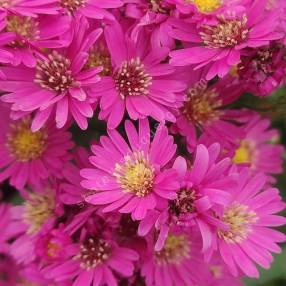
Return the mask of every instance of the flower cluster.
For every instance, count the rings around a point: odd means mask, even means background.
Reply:
[[[278,244],[286,241],[286,235],[273,228],[286,225],[286,218],[279,214],[286,206],[275,186],[277,174],[282,172],[284,150],[278,130],[271,126],[271,120],[253,108],[240,105],[241,96],[269,96],[286,82],[286,6],[283,0],[0,0],[0,112],[1,116],[0,143],[0,189],[9,189],[10,196],[0,194],[0,286],[213,286],[242,285],[244,277],[259,278],[258,266],[269,269],[273,260],[272,254],[282,251]],[[16,190],[17,203],[11,199]]]

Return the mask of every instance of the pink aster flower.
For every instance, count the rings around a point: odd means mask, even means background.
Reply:
[[[249,51],[245,56],[242,56],[241,61],[237,67],[237,75],[241,83],[247,91],[255,95],[261,96],[265,96],[269,95],[282,85],[281,84],[286,81],[285,80],[286,62],[284,58],[285,56],[285,47],[279,43],[274,42],[267,46],[258,49]]]
[[[214,212],[219,211],[223,205],[227,205],[229,197],[228,191],[234,186],[234,179],[229,175],[227,171],[230,165],[230,159],[217,160],[220,152],[220,148],[218,144],[214,144],[208,148],[203,145],[198,145],[194,161],[192,163],[192,168],[188,171],[186,161],[181,157],[177,158],[173,166],[177,170],[180,183],[180,186],[177,191],[177,198],[169,201],[168,205],[149,212],[145,219],[141,220],[138,230],[139,234],[144,236],[155,226],[159,233],[157,241],[155,245],[155,250],[159,251],[163,247],[170,228],[177,226],[183,229],[190,229],[190,227],[196,226],[201,234],[203,242],[203,251],[209,248],[213,241],[213,236],[214,228],[218,226],[223,227],[221,222],[215,218]]]
[[[39,54],[36,67],[31,69],[21,66],[16,68],[10,67],[3,67],[3,71],[8,80],[0,81],[0,87],[2,91],[10,92],[6,95],[2,96],[2,100],[12,104],[11,109],[18,117],[28,113],[35,112],[35,116],[32,121],[32,131],[38,131],[50,117],[55,117],[58,128],[62,128],[67,122],[70,115],[82,129],[87,129],[87,118],[93,117],[93,99],[91,99],[90,88],[100,80],[98,73],[102,68],[84,68],[88,58],[87,52],[100,35],[103,30],[97,29],[87,34],[88,24],[83,18],[79,18],[74,21],[73,30],[74,37],[69,47],[59,50],[53,50],[47,53]],[[78,24],[80,20],[82,25]]]
[[[5,48],[6,53],[10,53],[14,56],[9,61],[12,65],[16,66],[22,63],[29,67],[35,67],[37,62],[35,55],[40,53],[41,49],[54,48],[62,47],[68,45],[68,41],[62,36],[70,29],[71,23],[70,18],[66,16],[44,15],[37,17],[25,16],[17,14],[7,13],[5,20],[1,27],[5,33],[0,35],[6,39]],[[8,42],[7,35],[8,33],[11,39]]]
[[[184,98],[182,92],[185,88],[185,84],[181,81],[172,79],[175,69],[167,63],[162,63],[167,57],[169,50],[168,48],[161,47],[151,50],[148,45],[150,39],[142,34],[136,42],[132,41],[126,36],[118,23],[114,23],[105,27],[105,38],[111,57],[112,66],[109,75],[102,78],[102,81],[92,90],[100,99],[100,109],[99,118],[106,120],[109,129],[113,129],[117,127],[122,120],[126,109],[130,118],[134,120],[145,118],[149,116],[160,122],[169,121],[175,121],[174,112]]]
[[[101,20],[104,19],[113,20],[115,19],[113,15],[106,9],[116,8],[120,8],[123,4],[124,3],[120,0],[109,0],[105,1],[95,0],[57,0],[60,2],[60,6],[69,14],[76,16],[81,15],[88,18]]]
[[[117,285],[116,274],[125,277],[132,276],[134,269],[133,263],[139,258],[136,252],[128,248],[119,246],[116,242],[99,234],[93,235],[87,232],[85,235],[83,233],[79,242],[74,244],[66,245],[68,252],[63,261],[49,265],[42,270],[46,278],[51,279],[58,283],[67,279],[73,279],[71,286],[79,286],[86,285],[101,286],[105,285],[109,286],[113,286]]]
[[[178,133],[185,137],[188,150],[192,152],[198,143],[198,137],[203,133],[213,142],[220,142],[221,145],[229,148],[237,146],[237,142],[242,135],[242,131],[238,128],[238,123],[233,113],[236,112],[242,116],[248,112],[241,110],[237,110],[227,107],[238,98],[242,93],[241,83],[229,76],[228,76],[214,84],[209,84],[204,78],[206,72],[205,69],[193,72],[188,68],[183,72],[187,74],[188,89],[186,91],[186,100],[183,104],[178,113],[176,122],[171,127],[171,131],[174,133]]]
[[[251,2],[250,6],[244,12],[236,13],[227,13],[217,16],[213,22],[198,28],[192,23],[180,20],[174,20],[170,21],[171,28],[170,35],[177,39],[196,44],[192,47],[170,52],[171,59],[170,63],[177,66],[194,65],[196,70],[207,65],[209,70],[205,79],[211,79],[217,75],[221,77],[225,76],[229,71],[232,66],[239,63],[243,49],[248,47],[255,48],[267,45],[273,40],[280,39],[283,35],[277,32],[278,22],[278,17],[275,12],[266,10],[266,6],[267,0],[256,0]]]
[[[155,1],[147,2],[144,0],[136,0],[132,1],[126,0],[125,14],[126,16],[137,20],[131,32],[131,39],[137,40],[141,32],[146,32],[150,33],[150,41],[151,47],[156,48],[160,48],[161,46],[173,48],[175,45],[174,39],[171,38],[168,33],[169,26],[167,20],[171,12],[171,8],[169,4],[165,1]]]
[[[239,166],[249,166],[252,172],[256,173],[258,172],[262,172],[267,175],[269,180],[273,182],[274,178],[270,176],[281,173],[283,169],[283,156],[284,148],[281,144],[277,144],[279,141],[280,135],[278,130],[271,128],[270,124],[271,124],[270,120],[266,118],[262,118],[256,114],[251,117],[241,128],[243,129],[245,135],[241,139],[238,146],[235,150],[233,158],[233,162]]]
[[[10,184],[21,190],[27,183],[34,184],[38,184],[43,180],[47,179],[51,175],[57,176],[64,163],[68,158],[68,150],[74,146],[71,140],[71,134],[64,129],[57,130],[53,122],[49,122],[42,128],[38,131],[33,133],[30,128],[31,124],[31,119],[29,116],[15,121],[9,118],[9,111],[2,103],[1,108],[1,115],[6,124],[2,126],[0,133],[0,167],[1,171],[0,178],[0,182],[10,178]]]
[[[285,203],[283,203],[278,190],[274,188],[264,188],[265,182],[265,177],[260,174],[253,176],[249,176],[248,170],[244,169],[239,175],[238,185],[230,191],[232,197],[230,202],[225,208],[223,214],[218,217],[228,226],[228,229],[218,229],[217,234],[217,240],[219,252],[223,260],[233,275],[237,275],[241,272],[250,277],[259,277],[259,273],[255,265],[256,264],[268,269],[273,259],[271,252],[279,253],[281,250],[277,243],[286,241],[286,235],[271,228],[286,224],[286,218],[275,214],[285,209]]]
[[[143,257],[143,264],[141,270],[141,274],[145,279],[146,286],[161,285],[171,286],[174,285],[189,285],[187,286],[201,285],[201,282],[205,279],[207,272],[202,255],[200,251],[201,247],[201,241],[197,235],[193,233],[192,235],[188,233],[177,231],[173,231],[168,234],[164,248],[159,251],[155,251],[151,241],[148,245],[149,248],[147,253]]]
[[[36,259],[36,248],[38,239],[53,229],[58,217],[62,216],[63,212],[63,209],[60,203],[58,202],[56,185],[51,184],[43,185],[42,186],[32,187],[33,192],[27,192],[23,194],[26,202],[22,205],[13,207],[13,220],[10,227],[17,228],[19,225],[22,232],[18,235],[16,239],[12,242],[10,252],[15,260],[19,263],[27,265]]]
[[[129,141],[129,145],[116,130],[108,131],[109,137],[102,136],[100,140],[100,145],[92,145],[92,151],[95,155],[90,157],[90,161],[95,167],[91,169],[83,169],[80,174],[86,179],[82,181],[82,187],[92,190],[97,190],[91,195],[85,198],[87,202],[94,205],[104,205],[103,212],[108,212],[117,210],[121,213],[131,213],[133,220],[142,220],[146,215],[148,210],[154,209],[159,202],[170,199],[176,199],[176,191],[179,187],[178,178],[174,169],[167,168],[167,165],[173,157],[176,151],[176,146],[173,142],[173,138],[168,135],[168,129],[160,124],[154,134],[153,142],[150,142],[150,132],[148,120],[139,120],[139,130],[137,131],[133,124],[129,121],[125,121],[125,130]]]

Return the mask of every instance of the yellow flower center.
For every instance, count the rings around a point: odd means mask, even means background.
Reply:
[[[177,264],[179,263],[183,260],[181,259],[190,258],[190,243],[188,237],[185,235],[181,235],[169,234],[165,242],[165,244],[162,250],[157,252],[155,252],[155,257],[158,263],[163,264],[171,263],[172,264]]]
[[[228,226],[228,230],[219,230],[218,233],[219,238],[223,239],[229,243],[238,243],[246,239],[248,234],[251,230],[251,225],[257,221],[257,217],[255,212],[248,209],[248,206],[235,203],[228,208],[227,208],[223,216],[222,221]]]
[[[155,174],[155,170],[150,164],[148,158],[145,158],[143,151],[138,151],[124,157],[125,162],[121,165],[116,163],[114,176],[116,176],[118,182],[121,186],[125,192],[132,193],[140,197],[143,197],[147,195],[152,191],[154,180]]]
[[[222,4],[222,0],[189,0],[194,3],[199,11],[203,13],[212,12],[218,9]]]
[[[187,100],[181,110],[181,111],[190,122],[199,125],[203,125],[208,124],[219,118],[222,112],[222,111],[218,109],[222,106],[222,101],[218,98],[218,94],[215,89],[208,88],[206,84],[202,84],[198,83],[195,87],[188,90],[187,96]]]
[[[36,19],[32,17],[28,17],[15,15],[11,15],[7,17],[7,23],[6,30],[9,32],[13,32],[17,34],[22,39],[18,39],[11,43],[12,46],[22,46],[25,44],[26,40],[34,40],[38,38],[39,34],[38,23]]]
[[[18,161],[25,162],[33,160],[39,158],[42,154],[46,148],[47,144],[47,134],[45,130],[40,130],[36,132],[32,132],[30,128],[30,120],[23,120],[18,123],[12,124],[11,127],[11,131],[8,135],[7,140],[7,144],[10,151],[16,158]]]
[[[103,45],[96,45],[91,48],[89,52],[89,56],[87,62],[85,66],[87,68],[93,68],[101,66],[103,67],[103,69],[100,74],[102,76],[104,76],[111,75],[112,71],[111,59],[109,54],[108,52]]]
[[[23,216],[24,222],[28,224],[29,228],[27,232],[29,234],[33,234],[39,231],[44,223],[48,221],[47,220],[53,216],[55,208],[55,200],[54,196],[51,192],[47,193],[46,195],[41,194],[31,193],[29,198],[25,203],[24,215]]]
[[[239,147],[235,150],[235,154],[232,160],[234,164],[250,164],[252,163],[254,148],[253,143],[245,140],[242,140]]]

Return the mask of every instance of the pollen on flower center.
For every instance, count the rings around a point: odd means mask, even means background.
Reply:
[[[92,68],[100,66],[104,67],[103,68],[103,69],[100,73],[101,76],[106,76],[111,75],[112,71],[111,58],[107,50],[103,45],[94,45],[89,51],[89,55],[85,68]]]
[[[229,227],[227,230],[219,230],[218,233],[219,238],[223,239],[229,243],[238,243],[246,239],[248,234],[251,230],[251,225],[257,221],[257,216],[255,212],[248,209],[248,206],[236,203],[227,208],[221,220]]]
[[[80,245],[80,253],[74,258],[80,260],[80,267],[88,270],[94,268],[108,259],[111,253],[112,249],[110,244],[102,239],[94,238],[90,238]]]
[[[155,174],[155,170],[150,164],[148,158],[145,157],[143,152],[137,151],[130,155],[125,156],[125,163],[121,164],[116,164],[114,176],[116,176],[118,182],[121,186],[125,192],[132,193],[140,197],[143,197],[147,195],[152,191],[154,180]]]
[[[222,0],[189,0],[194,3],[199,11],[204,13],[207,12],[212,12],[219,8],[222,4]]]
[[[124,61],[118,70],[114,73],[114,78],[116,85],[117,90],[118,90],[120,95],[123,99],[128,96],[136,96],[145,95],[149,93],[148,87],[152,84],[152,78],[145,70],[144,66],[141,62],[139,58],[129,60],[128,61]]]
[[[47,134],[44,128],[36,132],[32,132],[30,128],[30,120],[22,120],[21,122],[15,123],[11,125],[11,130],[7,137],[7,144],[8,148],[13,155],[18,161],[25,162],[29,161],[34,160],[40,157],[46,148],[47,144]]]
[[[54,51],[49,55],[47,60],[39,60],[37,64],[36,69],[37,70],[36,75],[35,82],[41,85],[41,87],[60,93],[60,92],[64,92],[70,88],[74,82],[71,69],[71,64],[70,60],[61,55],[58,52]]]
[[[169,264],[169,263],[173,264],[180,263],[181,260],[190,257],[190,242],[186,235],[181,235],[169,234],[165,242],[165,244],[162,250],[157,252],[155,252],[155,257],[158,263],[163,264]]]
[[[23,46],[27,40],[34,40],[38,38],[39,36],[38,21],[35,19],[37,18],[14,15],[9,15],[7,18],[7,24],[6,28],[7,32],[12,32],[16,33],[19,38],[12,43],[12,46]]]
[[[232,47],[240,43],[247,38],[249,31],[246,26],[247,20],[246,16],[244,15],[241,20],[233,19],[226,19],[222,16],[218,17],[218,23],[216,26],[204,25],[204,31],[200,33],[202,39],[205,45],[212,48],[227,48]]]
[[[61,0],[61,6],[65,8],[71,12],[75,12],[78,8],[83,7],[84,7],[86,0]]]
[[[29,198],[25,203],[24,213],[23,218],[24,222],[28,224],[29,228],[27,232],[29,234],[33,234],[40,230],[42,226],[47,220],[53,216],[55,208],[55,199],[54,195],[50,192],[47,192],[47,194],[38,194],[34,193],[30,194]]]
[[[200,125],[208,124],[215,120],[219,118],[222,112],[222,111],[218,109],[222,106],[222,101],[218,98],[218,94],[215,89],[208,88],[206,85],[198,84],[193,88],[189,89],[187,93],[187,100],[184,104],[181,110],[182,114],[192,123]]]
[[[242,140],[240,143],[240,147],[235,150],[235,154],[232,160],[235,164],[248,164],[252,163],[253,155],[254,150],[255,146],[253,146],[252,142],[246,141],[247,140]]]
[[[182,188],[184,189],[180,189],[177,194],[177,199],[169,203],[169,208],[171,212],[178,216],[181,214],[190,213],[194,211],[194,201],[196,200],[197,196],[195,192],[191,189]]]

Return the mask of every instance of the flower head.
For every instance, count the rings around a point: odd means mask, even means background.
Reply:
[[[176,149],[172,137],[168,135],[166,127],[159,125],[154,135],[154,139],[150,143],[150,132],[148,120],[140,120],[138,134],[132,122],[127,121],[125,125],[125,130],[129,140],[129,146],[117,131],[109,131],[109,138],[103,136],[100,141],[101,145],[92,145],[92,150],[95,156],[89,158],[94,167],[93,169],[83,169],[80,174],[86,179],[82,182],[82,186],[90,190],[94,190],[94,194],[86,197],[87,202],[94,205],[104,205],[103,211],[106,212],[117,210],[122,213],[131,213],[134,220],[140,220],[146,216],[147,210],[154,209],[159,202],[176,197],[176,189],[178,186],[175,170],[167,168],[166,164],[172,159]],[[107,141],[111,149],[106,148]]]
[[[1,153],[0,166],[2,172],[0,176],[0,181],[3,181],[9,178],[12,185],[21,190],[27,183],[38,184],[42,181],[48,178],[49,174],[57,175],[58,170],[61,168],[68,157],[68,150],[73,147],[70,135],[65,129],[57,130],[51,121],[47,122],[42,128],[35,132],[31,132],[31,117],[27,116],[23,118],[14,121],[9,118],[8,110],[2,103],[1,107],[2,115],[6,120],[7,124],[5,129],[1,131],[0,146]],[[52,161],[57,162],[55,165]]]

